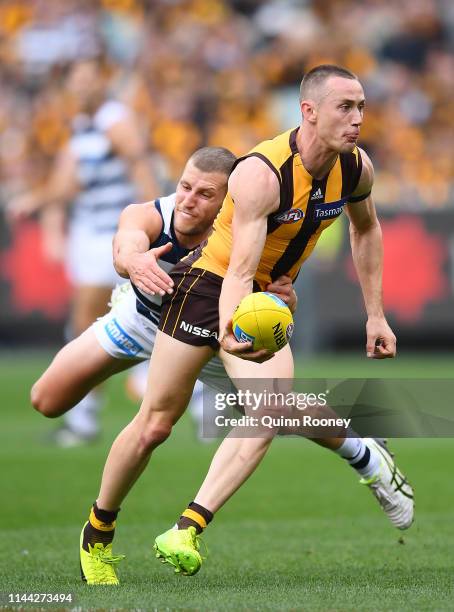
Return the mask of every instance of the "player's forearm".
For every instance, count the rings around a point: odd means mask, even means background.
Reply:
[[[65,235],[66,215],[64,210],[58,206],[53,206],[51,207],[46,207],[43,211],[40,217],[40,222],[43,233],[44,240],[48,240],[53,243],[56,239],[60,242]]]
[[[350,236],[353,259],[358,276],[364,299],[366,311],[369,318],[374,317],[383,317],[382,282],[383,260],[383,249],[381,228],[378,221],[363,231],[358,231],[352,225],[350,228]]]
[[[227,323],[232,317],[235,310],[241,300],[253,291],[253,282],[263,250],[266,237],[266,216],[251,219],[242,219],[236,211],[233,221],[233,241],[229,265],[222,286],[221,296],[219,301],[220,329],[222,333]],[[255,237],[251,241],[251,236]]]
[[[146,252],[149,248],[149,239],[146,233],[142,230],[119,230],[115,236],[113,242],[113,260],[114,266],[118,274],[124,278],[129,278],[130,275],[129,270],[132,259],[135,255]]]
[[[34,189],[26,194],[28,201],[29,214],[37,213],[49,208],[55,209],[56,207],[61,206],[63,202],[59,196],[59,193],[48,183]]]
[[[236,308],[240,302],[244,297],[252,292],[253,286],[253,282],[252,278],[245,276],[241,276],[231,271],[227,271],[226,275],[223,281],[219,302],[220,331],[225,329],[227,322],[231,319]]]

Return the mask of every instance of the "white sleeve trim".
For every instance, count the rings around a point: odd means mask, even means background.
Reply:
[[[176,193],[169,196],[159,198],[162,215],[164,222],[163,232],[170,236],[170,227],[171,221],[175,206]]]

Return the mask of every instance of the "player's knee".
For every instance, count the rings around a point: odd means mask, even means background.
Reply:
[[[50,418],[55,418],[61,414],[51,396],[38,380],[33,386],[30,393],[30,400],[33,407],[44,416]]]
[[[158,423],[152,423],[140,430],[139,445],[141,453],[148,454],[161,444],[170,436],[172,429],[172,423],[162,422]]]

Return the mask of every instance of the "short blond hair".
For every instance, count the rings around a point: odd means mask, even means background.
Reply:
[[[237,157],[229,150],[223,147],[212,147],[204,147],[197,150],[192,154],[189,160],[195,167],[203,172],[211,173],[216,172],[229,176]]]

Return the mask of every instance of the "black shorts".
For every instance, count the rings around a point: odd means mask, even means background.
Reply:
[[[198,268],[192,268],[184,262],[179,262],[169,274],[174,282],[174,292],[163,297],[163,301],[159,326],[161,331],[181,341],[194,346],[209,346],[215,350],[219,350],[218,336],[219,330],[219,299],[222,286],[223,278],[211,272]]]

